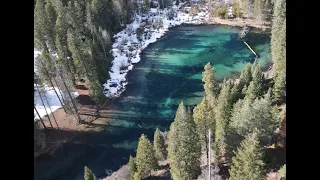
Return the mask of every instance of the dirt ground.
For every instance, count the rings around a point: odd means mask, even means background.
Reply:
[[[271,28],[271,24],[270,22],[266,22],[263,24],[256,22],[258,21],[251,20],[245,19],[247,20],[237,19],[239,18],[233,19],[222,19],[218,17],[213,17],[207,22],[205,23],[212,24],[222,24],[234,26],[238,26],[242,27],[246,25],[247,26],[249,26],[262,29],[269,29]]]
[[[92,101],[88,95],[88,90],[81,88],[83,89],[77,89],[79,95],[76,99],[79,104],[79,112],[82,123],[79,125],[75,116],[70,114],[66,114],[62,107],[53,112],[49,117],[46,116],[42,118],[47,129],[46,134],[46,144],[45,148],[35,153],[34,157],[37,157],[42,154],[52,151],[63,143],[67,142],[76,136],[78,132],[87,131],[85,130],[96,131],[100,131],[102,127],[98,126],[92,126],[91,123],[96,120],[100,125],[101,123],[108,124],[108,118],[99,117],[95,117],[92,112],[95,112],[95,105],[94,101]],[[88,114],[80,113],[84,111],[91,112]],[[101,114],[106,109],[101,109]],[[51,121],[52,127],[50,126],[49,118]],[[58,126],[61,132],[57,131]]]

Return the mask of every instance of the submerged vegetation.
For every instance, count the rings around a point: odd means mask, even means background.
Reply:
[[[285,120],[286,76],[286,0],[241,0],[225,5],[211,6],[215,8],[215,15],[225,19],[229,19],[228,8],[232,4],[234,17],[244,17],[255,20],[262,24],[272,18],[271,43],[274,76],[270,79],[265,79],[258,57],[252,65],[248,63],[242,71],[238,79],[225,79],[221,82],[217,82],[215,66],[209,63],[205,65],[202,74],[202,82],[204,82],[204,95],[200,103],[193,107],[188,107],[182,101],[178,106],[175,117],[169,128],[168,135],[164,135],[158,128],[155,130],[153,144],[146,135],[142,134],[138,143],[136,157],[130,156],[129,161],[130,179],[140,180],[153,176],[154,172],[164,167],[159,164],[165,162],[170,166],[168,176],[175,180],[188,179],[206,179],[209,175],[213,179],[264,179],[271,168],[279,168],[279,178],[286,179],[286,163],[275,164],[266,159],[269,147],[285,148],[285,128],[283,124]],[[90,98],[96,103],[97,109],[106,104],[107,99],[103,92],[103,85],[109,77],[109,71],[112,64],[112,51],[113,35],[121,30],[132,21],[135,15],[148,12],[151,7],[159,5],[159,8],[166,8],[184,1],[158,0],[160,1],[112,0],[108,1],[102,0],[37,0],[34,9],[34,37],[35,47],[42,53],[37,58],[37,75],[35,87],[44,106],[44,101],[48,101],[42,91],[46,90],[45,83],[59,88],[54,90],[65,112],[74,116],[79,124],[83,122],[79,114],[79,106],[72,93],[80,83],[88,89]],[[35,121],[34,132],[34,148],[39,150],[46,148],[46,126],[37,111],[39,119]],[[93,172],[85,165],[84,170],[84,180],[97,180]],[[163,20],[158,18],[152,27],[158,30],[164,26]],[[140,43],[145,29],[139,27],[135,32]],[[55,116],[51,120],[47,113],[48,119],[52,128],[55,123],[60,132]],[[191,8],[189,14],[195,14],[202,9],[197,6]],[[220,166],[227,166],[228,173],[220,174]],[[124,64],[121,70],[129,69]],[[282,138],[277,138],[280,133]]]

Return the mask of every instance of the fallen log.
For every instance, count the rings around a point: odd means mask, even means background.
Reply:
[[[244,42],[247,46],[253,53],[258,59],[258,56],[252,48],[244,41]]]

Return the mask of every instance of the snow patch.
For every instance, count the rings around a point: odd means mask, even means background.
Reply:
[[[62,106],[53,88],[45,85],[43,88],[40,88],[38,84],[38,86],[41,92],[41,96],[45,105],[45,108],[43,105],[38,92],[36,88],[36,85],[34,84],[36,90],[34,93],[34,103],[37,110],[40,116],[40,117],[44,117],[46,115],[46,111],[47,111],[49,115],[53,112],[61,107],[63,107]],[[79,94],[76,92],[71,92],[71,94],[73,97],[77,97]],[[55,89],[57,92],[61,100],[61,95],[59,90],[56,86]],[[39,117],[37,114],[35,110],[34,109],[35,119],[39,119]],[[49,103],[48,105],[47,101],[45,99],[46,96]],[[49,105],[52,106],[51,107],[52,111],[50,110]]]
[[[167,32],[169,28],[175,26],[179,25],[183,23],[189,24],[194,23],[200,23],[208,19],[209,15],[207,11],[201,12],[194,16],[191,16],[179,9],[185,4],[181,2],[178,7],[175,4],[170,10],[166,9],[162,10],[157,8],[151,8],[150,11],[145,14],[141,15],[135,15],[134,20],[131,24],[127,24],[126,28],[120,32],[114,35],[115,41],[112,46],[112,54],[114,58],[112,62],[112,66],[109,72],[110,78],[104,85],[104,94],[108,97],[118,97],[124,91],[127,84],[126,80],[126,76],[129,71],[133,69],[134,64],[140,61],[140,52],[150,44],[155,42]],[[138,40],[136,32],[138,28],[144,26],[144,31],[141,36],[141,41]],[[163,27],[156,29],[154,26],[150,25],[160,20],[161,19],[163,23]],[[169,19],[169,14],[174,14],[173,19]]]

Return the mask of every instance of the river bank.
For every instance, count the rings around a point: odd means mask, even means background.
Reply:
[[[126,28],[114,35],[115,41],[112,46],[112,54],[114,58],[112,62],[112,66],[109,72],[110,78],[104,85],[104,94],[109,98],[114,99],[119,97],[125,90],[128,83],[127,78],[128,72],[132,70],[135,64],[140,61],[140,54],[149,44],[153,43],[162,38],[169,29],[169,28],[183,24],[191,24],[195,25],[204,24],[221,24],[240,27],[247,26],[258,28],[263,30],[270,29],[272,23],[268,22],[261,24],[253,20],[234,18],[236,19],[223,19],[216,17],[210,17],[207,5],[199,8],[199,12],[195,15],[190,14],[184,10],[185,3],[180,3],[179,6],[174,5],[171,9],[166,9],[162,10],[157,8],[151,8],[149,12],[141,15],[136,14],[132,23],[126,25]],[[140,36],[137,33],[138,28],[142,32]]]

